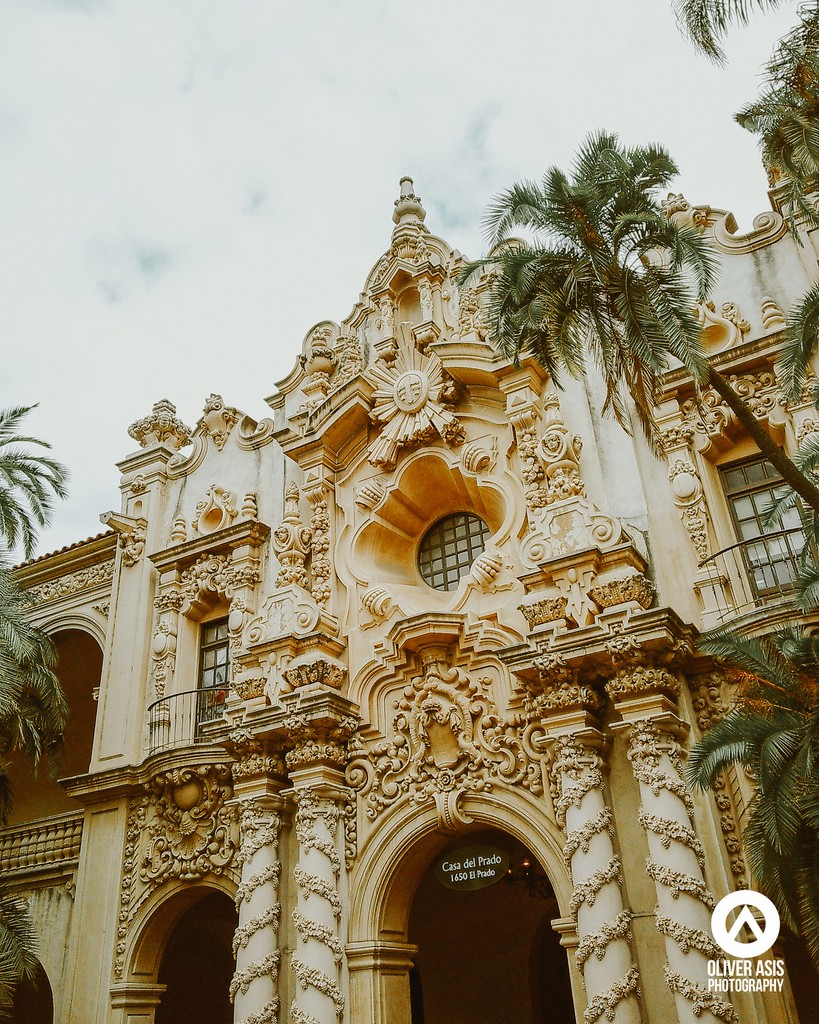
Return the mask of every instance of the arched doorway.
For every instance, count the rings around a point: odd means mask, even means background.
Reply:
[[[567,957],[550,922],[560,915],[552,887],[533,854],[518,840],[495,829],[465,834],[433,859],[423,875],[414,895],[409,922],[409,941],[418,948],[410,978],[412,1024],[571,1024],[575,1020]],[[446,878],[439,866],[463,863],[468,867],[476,849],[496,850],[510,865],[491,884],[479,889],[459,888],[459,874]]]
[[[15,989],[11,1012],[11,1020],[23,1024],[53,1024],[54,1018],[53,1000],[51,987],[45,971],[40,964],[33,978],[21,980]]]
[[[237,924],[237,916],[232,900],[223,892],[211,892],[186,910],[176,922],[165,946],[159,966],[158,983],[166,987],[155,1013],[155,1024],[232,1024],[233,1012],[229,996],[229,987],[234,968],[232,941]]]

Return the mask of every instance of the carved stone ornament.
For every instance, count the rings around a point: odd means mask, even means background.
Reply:
[[[706,453],[715,439],[723,447],[730,443],[727,439],[738,430],[733,413],[713,389],[707,389],[702,394],[699,401],[693,398],[683,402],[682,409],[685,422],[694,429],[698,448]],[[764,370],[758,373],[733,374],[727,376],[728,383],[747,404],[756,418],[764,422],[774,431],[780,430],[785,418],[784,400],[779,392],[778,383],[772,370]]]
[[[347,670],[345,666],[329,656],[319,653],[309,653],[293,660],[283,674],[285,682],[281,691],[283,693],[291,691],[297,688],[313,684],[317,684],[334,689],[341,689],[347,677]]]
[[[258,567],[249,565],[239,566],[234,564],[228,555],[216,554],[205,554],[182,572],[181,579],[182,613],[187,614],[196,606],[206,607],[213,598],[220,597],[227,601],[232,599],[237,587],[255,585],[259,579]]]
[[[663,694],[675,698],[680,692],[680,681],[666,668],[661,666],[635,665],[618,670],[606,684],[606,691],[616,703],[637,696],[655,694]]]
[[[465,287],[459,291],[458,318],[458,333],[462,340],[472,336],[482,342],[487,340],[489,332],[488,318],[485,310],[481,304],[477,289]]]
[[[210,394],[203,409],[203,414],[197,426],[198,431],[211,438],[218,449],[222,450],[239,417],[237,410],[226,406],[222,397],[217,394]]]
[[[311,542],[311,532],[302,523],[299,511],[299,502],[300,492],[297,486],[291,482],[285,492],[285,513],[283,521],[272,534],[271,543],[281,567],[275,583],[278,588],[294,584],[307,587],[307,573],[305,563]]]
[[[194,518],[191,524],[192,529],[203,536],[213,533],[230,525],[238,514],[235,494],[213,483],[208,489],[204,499],[197,504]]]
[[[385,808],[405,796],[420,805],[434,799],[441,807],[449,794],[486,791],[496,782],[522,786],[537,794],[543,792],[539,764],[531,759],[514,724],[498,716],[491,698],[489,678],[471,681],[461,669],[449,665],[442,655],[427,655],[422,674],[413,678],[394,703],[393,738],[364,747],[358,739],[347,774],[348,783],[364,796],[367,816],[374,820]]]
[[[582,441],[579,435],[571,434],[562,419],[558,397],[553,391],[544,396],[544,414],[545,424],[542,437],[537,441],[536,425],[531,409],[522,409],[510,414],[517,436],[527,503],[529,507],[530,531],[522,543],[521,552],[524,563],[534,568],[546,562],[575,552],[595,548],[605,549],[618,544],[622,537],[622,529],[616,521],[596,508],[587,498],[579,466]]]
[[[749,323],[742,318],[735,303],[727,302],[723,304],[721,314],[717,313],[714,302],[708,301],[695,304],[695,312],[701,327],[701,333],[709,352],[713,353],[742,344],[743,335],[750,329]]]
[[[191,881],[211,875],[228,875],[237,881],[238,867],[236,856],[239,837],[236,808],[226,804],[232,795],[230,768],[224,764],[204,764],[171,770],[158,774],[145,785],[146,795],[130,802],[127,823],[115,961],[115,975],[122,978],[128,928],[137,911],[152,890],[167,880]]]
[[[81,591],[99,586],[109,585],[113,576],[114,562],[110,560],[98,564],[38,585],[29,589],[29,593],[34,597],[35,602],[39,604]]]
[[[192,431],[183,422],[176,417],[176,408],[170,401],[163,399],[154,404],[151,415],[134,422],[128,429],[129,434],[143,448],[158,444],[163,444],[178,450],[190,444]]]
[[[763,327],[765,331],[771,331],[778,330],[784,327],[786,322],[783,312],[774,299],[769,296],[764,296],[761,301],[761,316]]]
[[[234,830],[235,808],[225,806],[225,801],[233,795],[228,765],[204,765],[193,768],[174,769],[155,776],[147,786],[153,818],[147,826],[148,845],[141,862],[140,880],[157,884],[170,877],[189,880],[212,874],[222,874],[233,859],[236,849]]]
[[[447,407],[453,404],[456,398],[456,391],[436,354],[425,355],[413,350],[398,354],[393,365],[375,364],[368,372],[376,385],[370,417],[375,424],[382,427],[379,437],[369,446],[368,458],[369,464],[393,467],[401,448],[433,443],[440,438],[451,446],[461,444],[465,439],[464,430],[457,417]]]
[[[524,692],[523,704],[528,716],[533,719],[547,716],[551,713],[579,709],[593,713],[599,711],[601,704],[600,695],[589,682],[581,681],[579,670],[568,666],[559,655],[547,654],[534,659],[534,666],[537,670],[537,678],[526,677],[521,679],[521,686]]]
[[[626,604],[638,605],[643,608],[649,608],[654,598],[654,584],[640,572],[631,575],[610,581],[590,589],[589,594],[593,601],[601,608],[608,608]]]

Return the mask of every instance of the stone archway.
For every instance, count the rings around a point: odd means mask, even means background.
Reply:
[[[574,1015],[568,960],[550,921],[559,917],[558,904],[547,876],[530,851],[521,842],[495,828],[458,837],[430,862],[415,892],[409,922],[409,941],[417,947],[410,995],[412,1024],[547,1024],[573,1021]],[[484,870],[483,875],[492,883],[478,889],[468,880],[452,882],[453,872],[438,871],[438,864],[469,869],[454,873],[456,879],[477,874],[475,851],[482,853],[481,863],[498,860],[501,867]]]
[[[411,916],[415,898],[431,862],[457,839],[467,843],[470,837],[490,829],[507,836],[509,842],[530,851],[548,878],[556,902],[555,917],[562,918],[567,946],[571,943],[568,905],[572,887],[562,855],[562,840],[558,828],[546,818],[542,807],[512,789],[465,797],[460,807],[464,821],[472,820],[457,833],[441,830],[435,808],[399,805],[386,814],[361,851],[350,885],[357,897],[351,905],[347,958],[350,974],[351,1020],[366,1020],[375,1024],[413,1024],[410,987],[417,988],[417,979],[413,973],[419,952],[410,935]],[[580,977],[570,963],[569,970],[574,1005],[583,1009]]]
[[[123,1024],[152,1024],[172,1020],[176,1024],[223,1024],[218,1012],[225,1013],[227,992],[234,965],[231,942],[238,921],[232,896],[233,887],[218,878],[204,883],[182,884],[154,893],[141,909],[135,920],[128,964],[123,980],[112,988],[113,1021]],[[221,988],[213,1000],[215,1016],[180,1016],[176,1007],[184,1002],[185,985],[189,979],[195,982],[197,978],[216,981]],[[197,957],[197,952],[204,941],[203,956]],[[214,952],[219,963],[211,963]],[[232,1021],[232,1010],[225,1020]]]

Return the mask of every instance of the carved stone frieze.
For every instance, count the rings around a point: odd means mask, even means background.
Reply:
[[[151,415],[143,418],[130,425],[128,432],[131,437],[138,442],[142,449],[157,444],[163,444],[177,450],[190,444],[192,431],[183,422],[176,417],[176,407],[169,401],[164,399],[154,404]]]
[[[538,795],[542,790],[540,767],[528,753],[516,726],[498,715],[491,696],[489,677],[472,680],[459,668],[450,665],[442,652],[426,656],[421,674],[414,676],[394,703],[393,738],[364,745],[358,737],[351,746],[351,762],[346,773],[349,784],[364,797],[367,817],[374,820],[385,808],[405,796],[420,804],[433,800],[443,807],[449,794],[489,790],[496,781],[521,786]]]
[[[427,355],[414,351],[399,353],[392,365],[377,363],[368,370],[376,387],[370,418],[381,429],[379,435],[369,448],[368,457],[369,464],[393,467],[401,449],[435,442],[440,439],[452,446],[460,444],[465,440],[464,428],[450,408],[457,398],[455,386],[446,373],[440,360],[434,353]]]
[[[109,560],[77,571],[35,586],[29,589],[29,593],[33,595],[35,602],[39,604],[88,589],[109,584],[113,576],[114,566],[113,560]]]

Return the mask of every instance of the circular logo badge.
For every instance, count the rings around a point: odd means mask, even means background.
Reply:
[[[768,951],[778,937],[780,926],[779,912],[769,898],[753,890],[739,890],[728,895],[719,901],[712,914],[711,926],[714,939],[727,954],[741,959],[758,956]],[[744,930],[757,937],[750,941],[739,941],[738,937]],[[764,927],[753,913],[753,908],[762,914]],[[739,911],[729,923],[729,917],[735,909]]]
[[[429,381],[425,374],[415,370],[405,372],[399,376],[394,385],[394,401],[400,410],[411,413],[420,410],[426,402],[429,392]]]

